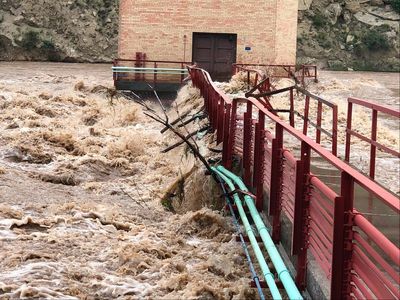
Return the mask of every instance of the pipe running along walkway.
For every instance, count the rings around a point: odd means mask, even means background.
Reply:
[[[275,282],[275,276],[270,270],[259,246],[255,235],[246,215],[243,205],[236,191],[234,183],[238,186],[239,189],[245,192],[249,192],[247,188],[239,177],[227,170],[223,166],[219,166],[216,168],[212,167],[212,169],[223,183],[227,185],[233,194],[234,202],[238,210],[242,222],[264,277],[272,295],[273,299],[283,299]],[[254,201],[250,196],[245,194],[244,197],[245,203],[255,224],[259,234],[274,266],[278,275],[278,278],[282,283],[289,299],[303,299],[283,261],[259,213],[256,208]]]

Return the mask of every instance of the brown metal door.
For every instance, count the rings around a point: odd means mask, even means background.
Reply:
[[[232,64],[236,62],[236,56],[237,34],[226,34],[204,33],[193,33],[193,61],[200,67],[208,71],[214,80],[223,81],[229,80],[231,76]]]

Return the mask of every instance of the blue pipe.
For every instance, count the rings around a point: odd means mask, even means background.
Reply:
[[[303,299],[294,281],[286,267],[274,243],[271,238],[265,225],[260,215],[255,206],[254,201],[250,196],[244,194],[244,199],[256,226],[260,236],[275,268],[279,278],[283,285],[290,299],[297,300]],[[223,167],[218,165],[217,171],[225,175],[235,182],[239,189],[245,191],[249,191],[245,185],[242,181],[240,177],[237,176]]]
[[[259,278],[255,271],[253,263],[249,253],[247,245],[244,240],[243,234],[240,227],[239,223],[235,215],[230,198],[227,194],[227,192],[224,184],[222,180],[217,173],[218,180],[219,179],[220,180],[220,184],[222,189],[225,196],[226,202],[229,208],[230,212],[232,216],[233,222],[236,229],[240,238],[241,244],[248,262],[251,274],[256,286],[261,300],[265,300],[265,296],[264,295],[261,287]]]
[[[248,220],[245,212],[243,208],[242,203],[236,192],[233,196],[235,203],[237,207],[246,232],[251,244],[257,260],[263,273],[264,277],[272,295],[273,299],[282,299],[279,290],[276,285],[274,276],[271,272],[266,262],[263,254],[259,246],[256,238],[252,228]],[[235,187],[231,180],[220,171],[213,167],[210,168],[214,171],[228,186],[231,191],[235,191]]]

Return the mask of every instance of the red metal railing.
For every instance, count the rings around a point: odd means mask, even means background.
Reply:
[[[348,100],[348,113],[347,118],[346,139],[345,160],[350,163],[351,141],[351,136],[354,136],[370,144],[370,155],[369,176],[374,179],[375,178],[376,158],[376,153],[377,149],[392,155],[400,159],[400,152],[392,149],[382,144],[377,141],[378,123],[378,113],[394,117],[400,120],[400,111],[364,100],[360,99],[350,98]],[[358,132],[352,129],[353,117],[353,105],[358,105],[364,108],[370,109],[372,111],[371,126],[371,131],[370,138],[366,137]]]
[[[270,76],[277,78],[291,78],[295,76],[299,78],[300,82],[304,85],[306,77],[307,78],[313,79],[316,83],[318,80],[317,66],[313,65],[302,65],[298,66],[294,65],[265,64],[243,64],[237,63],[233,65],[233,74],[236,74],[237,72],[244,71],[249,68],[255,69],[260,68],[265,68],[271,73]]]
[[[321,132],[331,138],[331,150],[334,155],[337,155],[338,122],[338,108],[337,104],[328,101],[310,93],[304,89],[300,87],[294,87],[296,91],[304,96],[305,100],[304,115],[294,108],[293,93],[291,93],[290,98],[290,108],[291,120],[291,124],[294,128],[295,126],[293,114],[296,114],[304,120],[303,125],[303,134],[308,136],[308,131],[309,125],[315,128],[316,132],[316,143],[321,144]],[[326,108],[331,112],[332,127],[330,132],[322,127],[323,112],[328,110]],[[316,119],[316,123],[310,119],[310,101],[315,101],[317,104]]]
[[[234,64],[233,67],[233,75],[237,74],[238,72],[242,72],[247,74],[247,84],[249,89],[255,87],[257,87],[262,81],[266,80],[264,85],[260,86],[261,91],[265,91],[270,90],[270,82],[268,74],[265,73],[261,70],[256,68],[252,68],[249,66],[240,65]]]
[[[173,82],[182,83],[185,78],[184,72],[177,72],[177,74],[164,74],[161,72],[157,72],[158,68],[185,69],[187,65],[191,65],[191,62],[173,61],[162,61],[148,60],[144,57],[139,59],[131,60],[133,59],[115,59],[113,62],[113,67],[123,67],[146,68],[152,68],[155,70],[151,72],[138,72],[133,74],[121,72],[113,72],[113,78],[114,82],[119,81],[145,81],[152,82],[154,85],[158,82]]]
[[[271,84],[269,78],[258,69],[254,69],[247,67],[237,66],[237,69],[243,72],[247,73],[247,81],[250,91],[245,94],[247,97],[251,96],[261,100],[265,107],[274,113],[289,113],[289,119],[291,126],[296,127],[295,116],[296,115],[303,119],[302,129],[304,134],[307,135],[309,126],[315,127],[315,139],[317,143],[321,144],[321,134],[323,133],[331,139],[331,150],[334,155],[337,155],[337,144],[338,112],[338,108],[337,104],[328,101],[309,92],[300,86],[296,85],[278,90],[273,86]],[[278,110],[274,109],[270,101],[271,100],[270,96],[279,94],[289,92],[289,109]],[[294,99],[294,91],[296,91],[297,95],[302,95],[305,99],[304,104],[304,108],[297,108]],[[310,117],[310,107],[311,101],[315,101],[317,106],[315,122],[312,121]],[[329,111],[331,115],[331,127],[330,131],[323,128],[322,125],[322,120],[328,117]],[[255,90],[259,92],[259,94],[254,94]]]
[[[307,136],[282,120],[267,109],[256,99],[230,99],[217,89],[206,72],[196,68],[189,68],[193,83],[202,92],[212,128],[217,132],[217,143],[223,142],[223,165],[231,169],[233,156],[240,157],[245,183],[255,191],[257,209],[262,210],[265,204],[268,208],[268,215],[272,224],[272,236],[275,242],[280,242],[281,236],[282,216],[286,215],[292,224],[291,255],[297,257],[296,273],[296,282],[300,288],[306,288],[307,257],[313,257],[329,283],[331,299],[353,298],[358,299],[370,298],[399,299],[399,275],[400,249],[359,212],[354,208],[355,184],[378,199],[398,215],[400,211],[400,199],[338,158]],[[317,156],[340,174],[339,190],[335,191],[329,187],[317,176],[311,173],[312,157]],[[301,150],[298,158],[288,149],[294,145],[285,146],[284,134],[289,134],[298,141]],[[275,124],[274,133],[265,128],[266,118]],[[243,104],[247,108],[242,114],[238,108]]]

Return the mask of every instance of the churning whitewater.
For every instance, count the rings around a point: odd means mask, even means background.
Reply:
[[[180,215],[167,211],[160,200],[176,179],[194,168],[194,162],[181,148],[162,156],[160,151],[176,139],[171,135],[160,135],[160,125],[145,119],[139,105],[121,98],[110,99],[107,88],[112,86],[109,66],[42,64],[20,64],[1,64],[0,95],[1,115],[0,156],[0,298],[32,298],[85,299],[105,298],[226,299],[252,298],[256,294],[248,286],[247,265],[240,246],[235,240],[231,221],[218,212],[205,207],[211,197],[206,178],[195,174],[186,185],[185,197],[191,199],[175,209]],[[201,103],[196,89],[188,87],[181,92],[181,99]]]
[[[113,95],[110,65],[57,64],[45,63],[0,63],[0,299],[26,298],[91,299],[119,298],[124,299],[256,299],[256,291],[249,287],[250,277],[247,263],[240,244],[236,241],[231,219],[222,208],[221,192],[184,145],[165,154],[160,151],[179,140],[172,133],[160,134],[162,126],[143,115],[142,107],[135,102]],[[346,95],[361,93],[367,86],[377,93],[392,91],[376,80],[360,78],[332,79],[332,73],[323,73],[320,83],[309,87],[345,108]],[[182,89],[170,110],[171,118],[190,110],[198,111],[203,103],[198,91],[189,84]],[[379,179],[399,194],[398,179],[399,166],[390,162],[377,168],[388,170]],[[384,120],[380,138],[398,147],[398,125],[390,120]],[[206,157],[219,156],[209,151],[207,146],[214,140],[212,135],[198,136],[198,146]],[[245,87],[237,77],[235,82],[219,85],[227,92],[237,95]],[[367,150],[361,145],[354,142],[360,158]],[[192,128],[202,128],[208,122],[204,119],[196,122]],[[341,109],[339,116],[342,128],[346,113]],[[359,112],[361,122],[369,123],[368,117]],[[390,98],[388,105],[397,105],[397,97]],[[154,110],[159,109],[157,103],[148,103]]]

